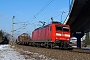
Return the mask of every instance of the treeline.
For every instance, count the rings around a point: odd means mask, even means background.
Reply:
[[[11,35],[2,30],[0,30],[0,44],[8,44],[9,43],[10,37]]]
[[[83,42],[85,46],[90,45],[90,32],[87,32],[86,35],[85,40]]]

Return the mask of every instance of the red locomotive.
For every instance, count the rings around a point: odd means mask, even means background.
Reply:
[[[53,47],[58,46],[61,48],[67,49],[65,48],[72,47],[69,45],[70,39],[70,26],[69,25],[65,25],[58,22],[52,22],[51,24],[35,29],[32,33],[32,45],[41,46],[53,48]]]

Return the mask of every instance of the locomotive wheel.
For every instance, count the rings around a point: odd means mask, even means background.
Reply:
[[[62,42],[61,45],[61,49],[68,49],[68,43],[66,42]]]
[[[54,45],[53,43],[50,43],[50,48],[53,49]]]
[[[29,42],[30,47],[31,45],[31,43]]]
[[[35,46],[40,47],[40,44],[38,43],[35,44],[37,45]]]
[[[46,45],[46,48],[48,48],[48,45]]]
[[[32,43],[32,46],[35,47],[35,43]]]
[[[40,43],[38,43],[37,47],[40,47]]]
[[[61,44],[60,48],[63,49],[64,49],[64,42],[61,42]]]
[[[64,44],[64,49],[68,49],[68,45],[65,41]]]
[[[47,48],[49,48],[49,44],[47,42],[46,47]]]

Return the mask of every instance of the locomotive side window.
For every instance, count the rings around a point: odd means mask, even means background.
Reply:
[[[56,31],[62,31],[62,26],[56,26]]]
[[[52,31],[52,27],[50,25],[50,31]]]

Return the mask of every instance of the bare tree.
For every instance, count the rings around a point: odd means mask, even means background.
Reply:
[[[83,41],[85,45],[85,46],[90,45],[90,43],[89,32],[87,32],[86,35],[85,40]]]

